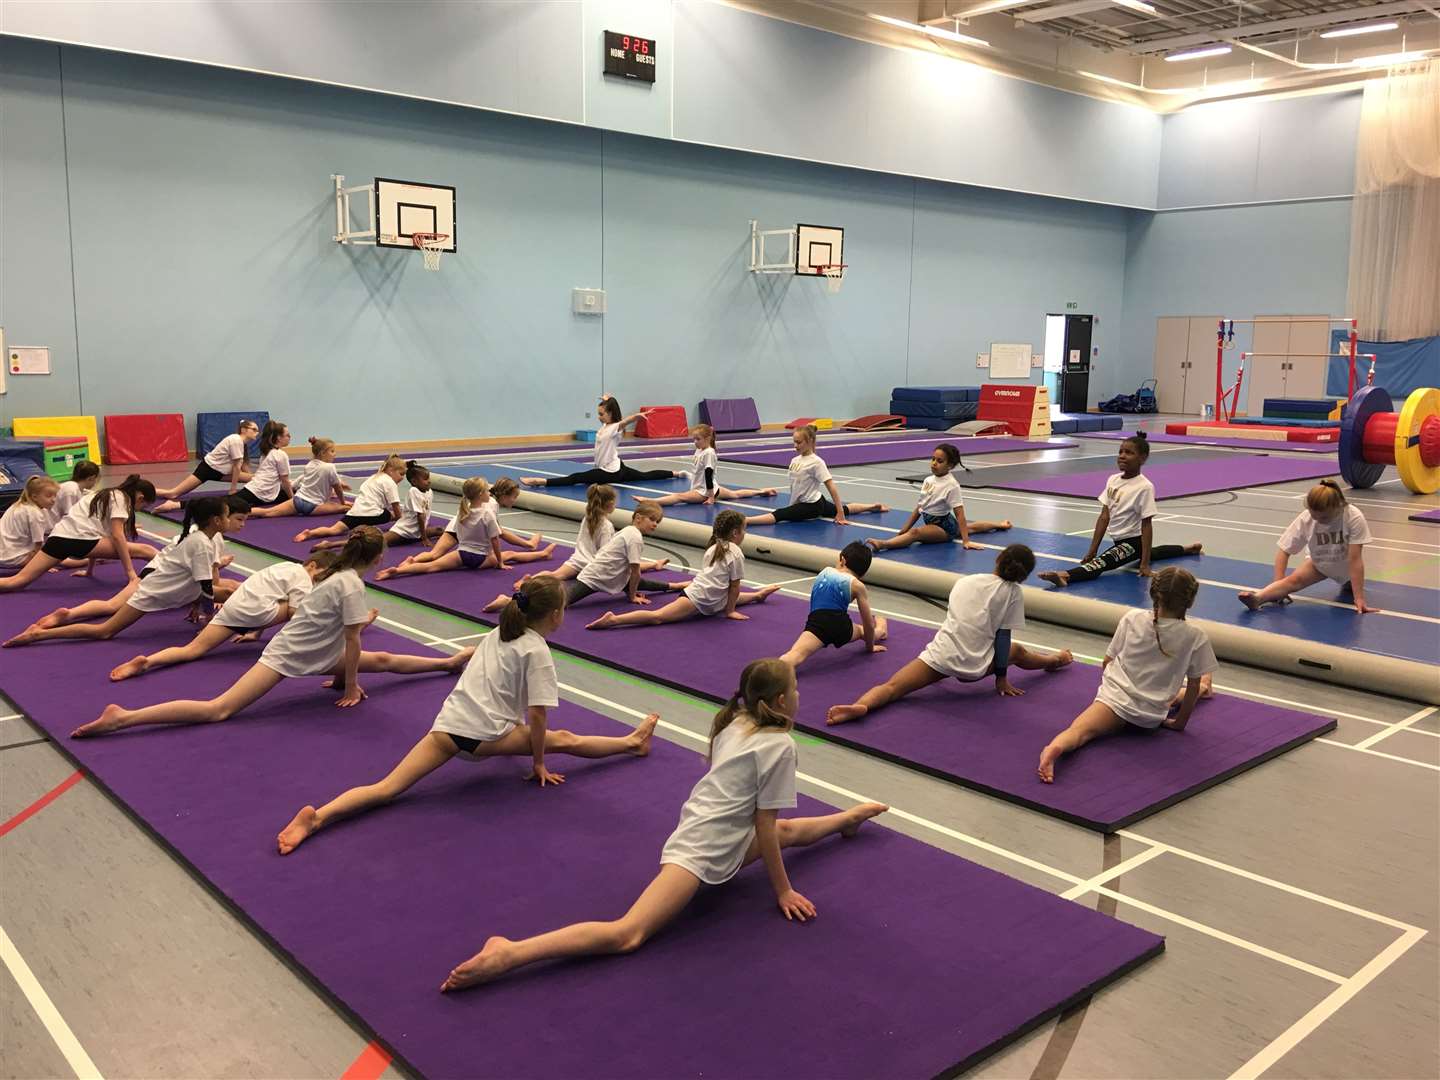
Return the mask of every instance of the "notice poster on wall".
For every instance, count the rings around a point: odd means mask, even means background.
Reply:
[[[10,375],[51,375],[49,347],[13,346],[7,352],[7,369]]]
[[[994,379],[1028,379],[1030,371],[1033,348],[1030,344],[991,343],[990,352],[990,376]]]

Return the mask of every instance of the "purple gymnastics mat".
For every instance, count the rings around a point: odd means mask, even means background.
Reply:
[[[843,445],[821,444],[818,449],[830,467],[842,467],[885,462],[928,458],[935,446],[943,442],[953,443],[964,456],[1021,451],[1072,448],[1078,446],[1076,442],[1032,440],[1003,437],[952,437],[943,432],[889,439],[877,438]],[[786,468],[794,454],[793,445],[770,450],[754,450],[720,451],[720,459],[729,462]]]
[[[995,696],[992,681],[966,686],[947,682],[921,692],[861,722],[830,728],[823,719],[830,704],[849,702],[918,655],[934,631],[892,619],[887,652],[866,656],[857,647],[819,652],[801,668],[802,702],[798,724],[804,731],[1088,828],[1106,832],[1122,828],[1331,730],[1335,720],[1228,696],[1202,703],[1184,734],[1163,731],[1098,741],[1062,764],[1057,784],[1043,785],[1034,774],[1040,750],[1093,696],[1099,680],[1098,668],[1077,664],[1060,674],[1013,671],[1014,683],[1027,691],[1020,699]],[[556,647],[685,691],[723,702],[733,691],[742,667],[753,658],[783,654],[803,629],[808,603],[782,594],[741,609],[750,620],[697,619],[673,625],[591,632],[584,625],[607,610],[629,610],[623,599],[596,595],[578,602],[551,642]],[[392,579],[372,586],[455,614],[493,625],[496,617],[479,609],[525,570],[452,572]],[[273,522],[251,522],[234,538],[287,556],[293,552],[264,544]],[[557,565],[570,551],[561,547],[552,563],[531,564],[532,570]],[[654,607],[671,598],[652,593]]]
[[[1149,462],[1143,471],[1154,483],[1157,499],[1169,499],[1337,475],[1338,468],[1333,460],[1323,461],[1238,453],[1221,462],[1211,460],[1184,462]],[[1097,498],[1116,469],[1112,466],[1104,469],[1063,475],[1044,475],[1038,466],[1034,477],[1022,479],[988,480],[984,471],[973,474],[971,486],[1086,498]]]
[[[1336,454],[1337,444],[1282,442],[1270,440],[1209,436],[1176,435],[1163,432],[1146,431],[1148,441],[1154,443],[1172,443],[1276,451]],[[1097,438],[1121,441],[1134,433],[1121,431],[1081,432],[1084,438]]]
[[[178,615],[152,615],[113,642],[30,646],[23,664],[6,664],[2,689],[71,757],[418,1076],[784,1077],[925,1077],[961,1071],[1164,950],[1164,939],[879,826],[786,854],[793,881],[820,910],[814,923],[789,924],[778,914],[762,867],[752,866],[723,888],[704,890],[674,924],[634,956],[543,965],[467,993],[441,996],[438,983],[492,934],[527,935],[579,918],[619,916],[656,871],[659,852],[704,764],[702,756],[657,738],[648,759],[562,760],[567,784],[543,793],[520,781],[526,760],[448,764],[385,809],[336,825],[284,859],[275,852],[275,835],[300,806],[380,776],[422,736],[454,680],[446,676],[364,676],[369,698],[354,710],[336,710],[317,680],[290,680],[232,722],[187,728],[141,729],[92,740],[70,740],[66,733],[112,699],[131,705],[213,693],[252,663],[259,646],[230,647],[205,660],[112,687],[101,673],[136,652],[186,640],[192,630]],[[11,630],[46,611],[51,597],[28,592],[0,599],[0,629]],[[554,712],[556,725],[593,734],[625,734],[628,727],[567,703]],[[366,647],[422,652],[415,643],[372,628]],[[854,988],[841,1008],[820,987]],[[828,808],[802,795],[797,814],[824,813]],[[756,1009],[756,987],[784,1007]]]
[[[1408,516],[1409,520],[1433,523],[1440,523],[1440,507]]]

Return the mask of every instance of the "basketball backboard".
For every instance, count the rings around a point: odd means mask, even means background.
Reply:
[[[457,250],[455,203],[455,187],[383,178],[375,178],[375,230],[377,246],[415,249],[413,234],[418,233],[443,234],[446,238],[440,250],[451,254]]]
[[[844,230],[839,227],[829,227],[805,224],[798,224],[796,228],[795,274],[803,276],[820,276],[823,267],[845,264],[843,248]]]

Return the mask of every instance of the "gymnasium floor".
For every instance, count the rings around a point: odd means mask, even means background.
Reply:
[[[801,791],[841,807],[862,797],[891,803],[882,825],[1167,936],[1165,954],[981,1064],[970,1075],[1002,1077],[1434,1077],[1440,1068],[1440,713],[1410,702],[1225,663],[1216,688],[1334,716],[1337,731],[1107,837],[800,735]],[[60,1025],[101,1076],[386,1076],[362,1032],[107,796],[83,779],[7,833],[0,924],[55,1008],[44,1021],[24,1001],[12,976],[1,973],[5,1077],[66,1075],[54,1035]],[[1156,536],[1201,541],[1212,554],[1267,564],[1307,482],[1162,502]],[[557,652],[563,698],[631,723],[652,708],[664,716],[661,737],[700,750],[714,705]],[[1424,589],[1440,585],[1440,529],[1406,520],[1423,503],[1387,476],[1380,486],[1356,496],[1377,539],[1367,550],[1368,576]],[[0,699],[0,820],[7,821],[72,776],[69,759]],[[1019,526],[1087,536],[1095,521],[1093,503],[975,488],[970,477],[966,506],[971,518],[1009,516]],[[475,638],[479,625],[371,589],[385,627],[447,652]],[[921,466],[902,462],[836,470],[843,493],[906,506],[915,490],[893,478]],[[1114,458],[1115,443],[1078,437],[1078,448],[966,459],[975,472],[1016,462],[1092,457],[1097,468]],[[1097,659],[1107,639],[1032,621],[1021,639]],[[873,589],[876,610],[932,627],[944,613],[939,602]],[[577,523],[516,510],[503,518],[509,528],[573,541]],[[808,596],[809,576],[750,558],[748,578]],[[722,463],[723,482],[759,485],[779,472]],[[646,550],[694,566],[699,550],[662,541]],[[243,531],[231,545],[240,566],[253,571],[271,558],[244,546]],[[166,535],[174,525],[146,517],[143,528]],[[844,1009],[845,988],[816,986]],[[437,493],[436,514],[453,508],[454,499]],[[1416,633],[1435,634],[1435,621],[1421,618]],[[475,945],[490,931],[477,912]],[[181,473],[146,471],[158,483]],[[936,1016],[937,1034],[956,1018]]]

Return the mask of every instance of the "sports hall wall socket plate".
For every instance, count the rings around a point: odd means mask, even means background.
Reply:
[[[606,310],[606,295],[604,289],[583,288],[577,287],[572,290],[572,310],[574,314],[589,315],[603,315]]]

